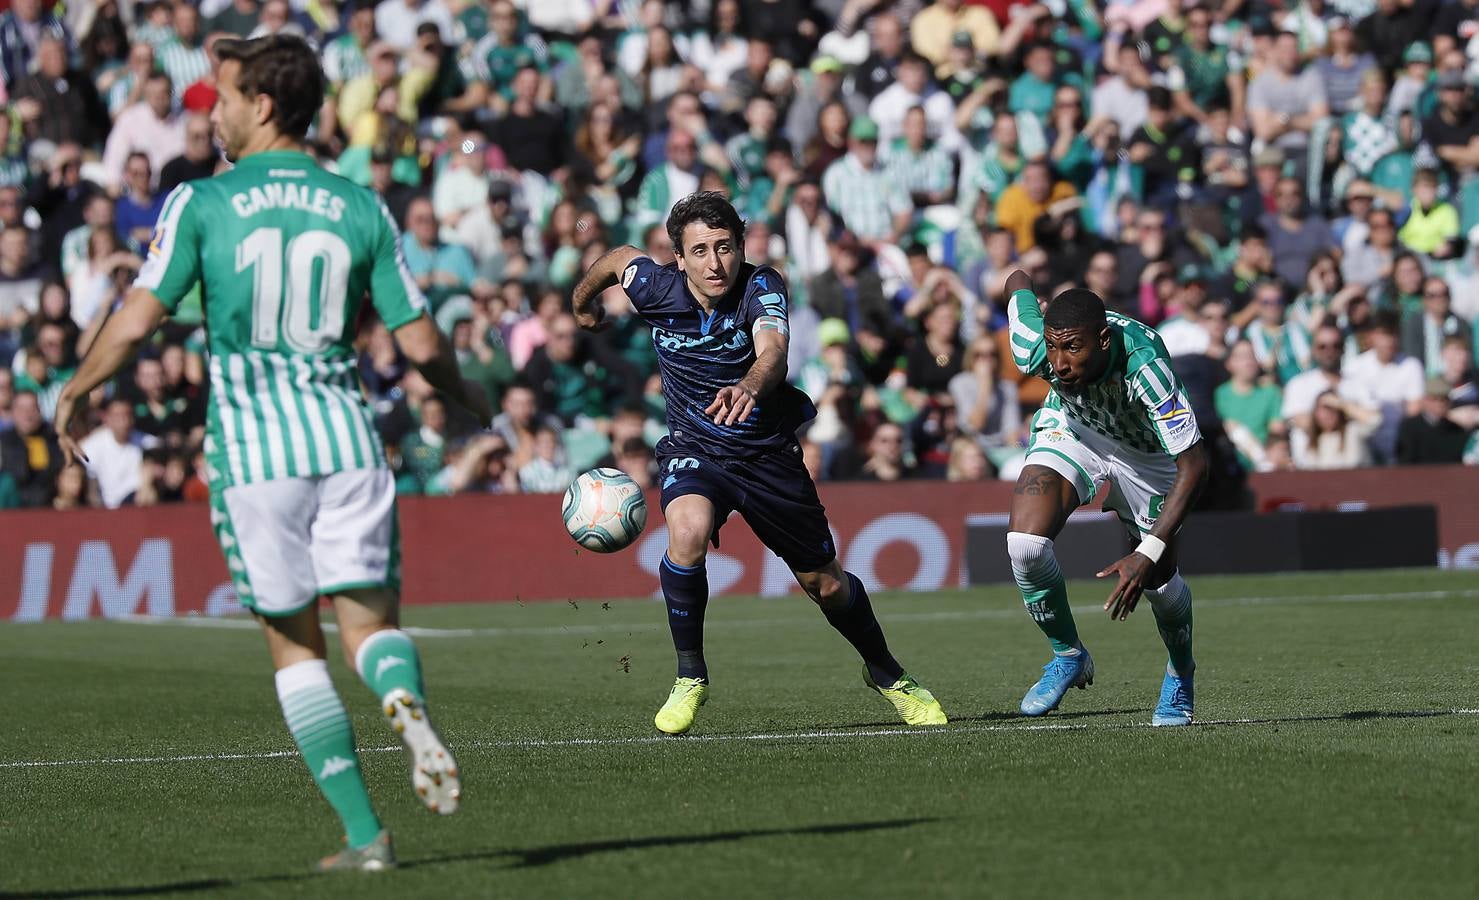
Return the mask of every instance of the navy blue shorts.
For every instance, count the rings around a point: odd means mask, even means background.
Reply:
[[[692,494],[707,498],[715,508],[713,543],[718,548],[718,532],[732,511],[740,514],[761,542],[797,572],[818,572],[837,558],[824,508],[818,498],[816,487],[804,465],[799,444],[750,459],[719,460],[697,453],[674,449],[666,437],[656,447],[661,479],[661,501],[664,511],[674,499]]]

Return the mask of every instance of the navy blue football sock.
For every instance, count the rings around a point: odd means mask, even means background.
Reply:
[[[707,679],[707,669],[703,654],[703,622],[708,599],[707,573],[703,563],[689,567],[673,564],[665,554],[659,566],[660,581],[664,596],[670,629],[678,659],[677,677]]]
[[[824,608],[823,612],[829,624],[851,643],[863,659],[875,684],[886,688],[895,683],[903,673],[903,669],[889,651],[880,625],[875,615],[865,588],[856,576],[847,571],[846,576],[849,592],[849,602],[842,607],[829,610]]]

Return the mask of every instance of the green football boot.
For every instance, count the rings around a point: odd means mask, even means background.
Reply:
[[[948,720],[941,706],[931,693],[905,672],[889,687],[883,687],[876,684],[865,666],[863,675],[865,684],[891,702],[904,722],[912,726],[938,726],[947,724]]]
[[[685,734],[693,725],[698,709],[706,703],[708,688],[707,682],[701,679],[685,677],[678,677],[667,700],[654,717],[654,724],[659,731],[671,735]]]

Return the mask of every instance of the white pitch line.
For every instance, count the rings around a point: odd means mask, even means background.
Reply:
[[[968,725],[925,728],[826,729],[795,732],[771,732],[740,734],[702,734],[679,737],[651,736],[620,738],[520,739],[462,742],[456,746],[463,749],[534,749],[626,746],[664,744],[676,747],[694,743],[774,742],[885,737],[949,736],[994,733],[1029,732],[1107,731],[1152,728],[1149,722],[1106,723],[1045,722],[1011,725]],[[18,768],[29,769],[42,768],[231,761],[256,761],[299,757],[297,751],[263,751],[213,754],[0,762],[0,769]],[[1277,716],[1205,720],[1197,721],[1197,727],[1253,727],[1341,721],[1345,712],[1302,716]],[[1419,719],[1452,716],[1479,716],[1479,709],[1459,709],[1402,711],[1392,714],[1393,719]],[[402,749],[400,745],[358,748],[358,753],[385,753]],[[1369,721],[1359,715],[1350,721]]]
[[[1359,593],[1328,595],[1294,595],[1194,600],[1196,608],[1212,608],[1263,605],[1286,605],[1453,599],[1479,597],[1479,589],[1387,593]],[[585,624],[534,626],[443,628],[408,626],[403,629],[412,636],[429,638],[512,637],[520,636],[605,634],[625,630],[634,632],[660,630],[661,622]],[[1023,615],[1018,609],[979,609],[972,610],[886,613],[879,618],[885,623],[1014,619]],[[133,616],[112,621],[155,626],[173,626],[236,630],[255,630],[259,627],[254,620],[235,617],[165,617]],[[793,624],[795,619],[768,618],[749,620],[711,620],[705,628],[773,628]],[[1102,606],[1085,604],[1072,607],[1073,612],[1081,614],[1101,612]],[[323,626],[328,633],[338,630],[331,622]]]

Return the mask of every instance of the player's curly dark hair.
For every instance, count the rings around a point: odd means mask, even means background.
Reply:
[[[273,99],[274,117],[280,134],[299,140],[303,138],[322,107],[325,93],[325,78],[317,54],[302,38],[288,35],[272,35],[252,40],[222,39],[214,43],[215,53],[220,61],[234,60],[241,64],[236,86],[248,98],[262,93]]]
[[[1044,315],[1044,328],[1055,330],[1074,330],[1082,328],[1097,336],[1106,326],[1106,312],[1103,302],[1093,291],[1085,289],[1071,289],[1057,296],[1050,302]]]
[[[743,240],[746,227],[745,223],[733,206],[721,193],[714,191],[699,191],[677,202],[667,218],[666,230],[675,252],[680,255],[684,252],[682,245],[682,234],[687,225],[697,221],[709,227],[725,229],[733,235],[737,244]]]

